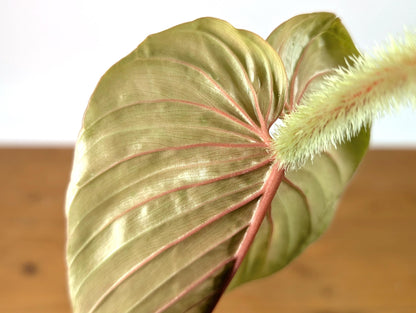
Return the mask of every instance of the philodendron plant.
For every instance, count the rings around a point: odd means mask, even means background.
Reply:
[[[70,292],[74,313],[181,312],[211,312],[226,289],[273,273],[282,268],[323,233],[332,219],[339,198],[367,150],[371,119],[395,108],[397,104],[415,102],[416,64],[416,36],[408,32],[405,37],[370,55],[361,56],[340,20],[330,12],[295,16],[274,30],[267,41],[248,31],[236,29],[224,21],[212,18],[202,18],[150,36],[131,53],[116,64],[102,77],[88,104],[75,152],[73,169],[66,202],[68,242],[67,259]]]

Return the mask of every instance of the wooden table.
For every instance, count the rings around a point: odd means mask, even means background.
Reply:
[[[294,313],[416,313],[416,151],[370,151],[356,176],[344,195],[334,222],[327,233],[285,269],[272,277],[247,284],[225,295],[216,309],[215,313],[252,312],[269,313],[273,312]],[[0,149],[0,313],[70,313],[70,306],[67,295],[64,259],[65,229],[63,206],[66,186],[69,178],[72,156],[72,149]]]

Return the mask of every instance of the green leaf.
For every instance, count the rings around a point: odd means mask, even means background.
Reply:
[[[358,53],[344,27],[333,14],[319,13],[295,17],[275,30],[267,42],[250,32],[235,29],[224,21],[207,18],[184,24],[147,38],[137,49],[110,69],[102,78],[90,100],[76,148],[66,206],[68,233],[67,256],[70,291],[74,312],[210,312],[234,275],[233,286],[249,280],[267,275],[283,267],[326,229],[334,213],[336,203],[367,149],[369,133],[364,130],[356,137],[335,150],[325,153],[298,171],[285,172],[276,161],[269,131],[272,124],[302,104],[303,96],[319,86],[324,74],[331,72],[334,66],[344,65],[344,58]]]
[[[272,209],[269,218],[265,219],[248,253],[230,287],[236,286],[244,282],[269,275],[282,268],[287,264],[327,229],[335,212],[337,202],[360,162],[367,149],[369,141],[369,131],[362,129],[358,136],[332,150],[322,154],[297,171],[288,171],[272,203]],[[289,114],[298,105],[302,105],[302,97],[320,85],[325,74],[331,73],[334,67],[344,66],[346,57],[358,54],[348,33],[338,18],[330,13],[316,13],[297,16],[284,23],[271,33],[268,41],[279,54],[285,66],[290,84],[285,113]]]
[[[90,100],[76,147],[71,181],[68,189],[66,206],[68,239],[67,258],[70,295],[75,313],[110,312],[208,312],[213,308],[241,262],[265,215],[283,174],[270,153],[271,138],[268,131],[281,112],[285,101],[286,75],[280,58],[266,41],[249,32],[235,29],[224,21],[206,18],[182,25],[149,37],[134,51],[111,68],[101,79]]]

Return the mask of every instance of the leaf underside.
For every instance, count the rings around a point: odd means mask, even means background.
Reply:
[[[333,214],[336,201],[358,164],[368,144],[368,134],[364,132],[350,142],[320,157],[297,172],[290,172],[283,176],[271,154],[269,128],[278,117],[290,113],[292,99],[297,99],[320,80],[317,74],[343,62],[343,56],[357,53],[341,23],[332,14],[320,13],[289,21],[274,32],[267,42],[252,33],[234,28],[226,22],[210,18],[199,19],[148,37],[136,50],[116,64],[102,77],[89,102],[75,151],[74,164],[66,202],[68,240],[67,249],[68,279],[74,312],[211,312],[240,264],[248,246],[260,226],[258,234],[232,284],[237,284],[272,273],[286,264],[326,228]],[[271,205],[271,219],[263,219]],[[272,198],[281,179],[279,192]]]
[[[282,63],[271,47],[262,39],[251,33],[235,29],[225,22],[213,19],[201,19],[149,37],[132,53],[111,68],[100,81],[90,101],[76,148],[73,172],[67,198],[69,237],[67,251],[70,291],[75,312],[161,312],[210,311],[216,303],[235,269],[241,254],[240,247],[262,202],[273,161],[268,151],[269,128],[282,109],[285,77]]]

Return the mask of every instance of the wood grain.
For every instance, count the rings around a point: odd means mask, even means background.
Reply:
[[[220,302],[215,313],[251,312],[270,313],[274,312],[295,313],[416,313],[416,151],[370,151],[360,169],[342,198],[335,220],[326,234],[286,268],[274,276],[247,284],[228,293]],[[0,149],[0,312],[11,313],[71,313],[67,294],[64,257],[65,236],[64,205],[65,188],[68,182],[72,159],[72,149]]]

